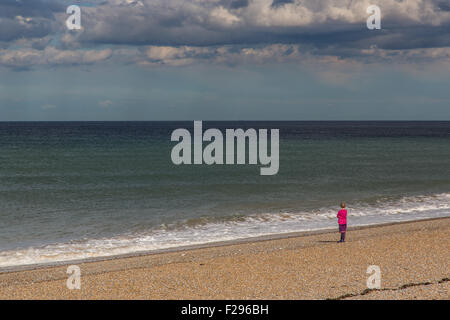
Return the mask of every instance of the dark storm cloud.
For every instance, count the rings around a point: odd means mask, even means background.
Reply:
[[[448,40],[450,21],[442,1],[430,1],[426,3],[418,0],[414,6],[407,7],[397,0],[380,1],[383,17],[382,24],[384,29],[377,31],[369,31],[366,27],[367,14],[364,7],[358,4],[362,1],[338,0],[307,1],[293,0],[224,0],[217,2],[208,2],[167,0],[137,1],[129,2],[117,0],[92,8],[86,8],[84,15],[84,32],[76,39],[81,43],[134,45],[205,46],[275,43],[287,43],[310,44],[322,47],[364,46],[370,42],[386,49],[392,48],[437,47],[449,45]]]
[[[273,0],[272,5],[272,6],[276,7],[277,6],[281,6],[287,3],[291,3],[295,0]]]
[[[450,11],[450,1],[446,0],[439,0],[441,1],[437,1],[437,6],[438,6],[440,10],[445,11]]]
[[[22,38],[29,38],[44,37],[52,32],[51,22],[45,19],[40,18],[36,18],[28,20],[20,17],[14,19],[10,19],[4,18],[0,20],[0,41],[4,41],[7,42]]]
[[[382,30],[368,30],[366,25],[368,1],[358,0],[159,0],[94,0],[79,2],[82,9],[82,31],[70,31],[65,30],[66,8],[70,1],[62,0],[4,0],[0,4],[0,48],[6,48],[10,44],[20,42],[27,48],[33,50],[24,55],[17,51],[17,57],[8,52],[1,52],[0,62],[18,65],[28,62],[32,57],[42,64],[50,53],[53,60],[62,61],[80,60],[83,55],[72,50],[103,50],[105,46],[118,45],[128,48],[143,48],[135,51],[123,49],[120,53],[100,56],[124,57],[140,63],[143,55],[146,63],[175,63],[178,58],[183,63],[197,59],[234,62],[238,53],[260,58],[265,54],[276,61],[276,55],[301,58],[303,53],[318,56],[333,56],[343,58],[365,58],[363,51],[372,48],[383,50],[408,50],[434,48],[445,48],[450,46],[450,13],[446,0],[411,0],[407,1],[391,0],[374,0],[370,2],[380,6],[382,14]],[[146,51],[151,46],[173,46],[173,50],[166,49]],[[299,48],[294,54],[286,54],[284,49],[293,50]],[[186,49],[182,47],[197,47],[201,50]],[[244,48],[259,50],[248,53]],[[216,59],[225,54],[227,59]],[[133,52],[138,52],[139,56],[133,56]],[[222,51],[216,48],[228,47]],[[264,52],[263,46],[270,48]]]
[[[63,11],[64,9],[61,3],[55,1],[35,0],[2,0],[0,3],[0,41],[7,42],[22,38],[39,38],[50,34],[54,31],[51,24],[55,21],[54,13]]]
[[[55,12],[60,12],[66,10],[63,4],[54,0],[2,0],[0,3],[0,17],[6,17],[13,18],[16,16],[38,17],[52,19]]]
[[[319,48],[332,47],[353,47],[366,46],[368,42],[387,49],[393,48],[440,47],[449,45],[450,23],[449,4],[442,0],[411,0],[410,5],[394,0],[378,1],[382,11],[382,31],[368,31],[365,24],[368,15],[361,1],[354,0],[239,0],[201,1],[179,0],[108,0],[106,1],[91,1],[92,6],[82,7],[83,32],[66,40],[89,46],[98,44],[141,45],[197,46],[246,45],[281,43],[293,43],[305,45],[313,45]],[[19,38],[41,38],[63,29],[67,1],[45,0],[3,0],[0,5],[0,41],[12,41]],[[55,28],[54,21],[56,13],[62,13]]]
[[[232,9],[237,9],[245,7],[247,7],[249,3],[249,0],[222,0],[221,3],[224,7]]]

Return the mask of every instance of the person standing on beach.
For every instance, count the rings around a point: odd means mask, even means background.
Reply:
[[[339,231],[341,235],[340,241],[337,242],[345,242],[345,237],[347,225],[347,214],[346,205],[343,201],[341,204],[341,211],[340,209],[337,215],[339,227]]]

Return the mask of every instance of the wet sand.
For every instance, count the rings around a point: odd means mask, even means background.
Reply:
[[[346,243],[337,243],[338,232],[300,235],[260,241],[251,241],[137,256],[125,257],[93,262],[76,262],[81,269],[81,290],[69,290],[66,285],[68,265],[41,267],[31,270],[0,273],[0,299],[449,299],[450,257],[450,218],[439,219],[354,229],[349,228]],[[366,272],[369,265],[378,265],[381,270],[381,290],[368,290],[366,282],[369,276]]]

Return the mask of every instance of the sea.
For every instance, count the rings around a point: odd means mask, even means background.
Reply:
[[[381,122],[203,121],[203,129],[279,129],[279,173],[271,176],[260,175],[260,165],[174,165],[171,159],[171,150],[177,142],[171,142],[171,133],[179,127],[193,131],[193,121],[159,122],[0,122],[0,267],[13,267],[112,256],[294,232],[337,229],[336,214],[342,201],[346,202],[349,212],[348,223],[349,227],[450,216],[450,122]]]

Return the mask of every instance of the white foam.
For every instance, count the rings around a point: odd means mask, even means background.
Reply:
[[[216,223],[210,223],[189,227],[185,225],[178,228],[170,228],[164,227],[146,232],[119,236],[113,238],[95,239],[54,244],[38,247],[0,252],[0,267],[5,267],[43,263],[59,262],[97,257],[104,257],[143,251],[149,251],[177,247],[187,245],[192,245],[254,237],[265,235],[316,230],[336,227],[336,208],[323,208],[310,212],[280,213],[270,213],[246,217],[240,221],[232,221]],[[393,221],[403,221],[450,216],[450,193],[442,193],[437,195],[408,197],[393,201],[380,200],[375,205],[359,204],[354,204],[349,211],[348,225],[367,225]]]

